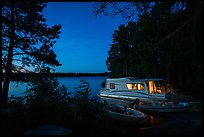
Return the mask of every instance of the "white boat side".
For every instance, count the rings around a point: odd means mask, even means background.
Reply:
[[[110,78],[106,79],[105,86],[105,88],[101,89],[99,92],[99,96],[104,97],[114,98],[128,100],[135,100],[137,99],[141,101],[163,101],[167,100],[166,96],[167,92],[168,94],[166,84],[164,80],[160,78],[142,79],[136,79],[129,77],[125,77],[127,78]]]

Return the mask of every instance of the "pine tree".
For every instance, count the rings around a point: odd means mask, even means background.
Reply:
[[[3,104],[7,102],[10,78],[13,72],[38,72],[42,69],[50,70],[57,66],[61,65],[56,59],[56,55],[52,48],[56,42],[56,39],[59,38],[60,33],[61,25],[48,26],[46,23],[46,19],[43,16],[42,12],[46,5],[46,3],[38,2],[7,2],[3,1],[2,4],[2,72],[5,73],[4,81],[3,86],[2,98]]]

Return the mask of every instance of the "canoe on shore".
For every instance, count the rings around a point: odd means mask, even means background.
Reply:
[[[177,112],[186,111],[190,110],[191,107],[189,103],[185,102],[181,102],[177,103],[173,102],[165,102],[167,103],[162,103],[158,104],[160,103],[154,104],[155,103],[151,104],[138,104],[133,106],[134,109],[138,110],[144,112],[142,111],[148,112],[146,111],[151,112]]]
[[[118,105],[114,104],[110,104],[112,105],[109,105],[106,109],[108,113],[108,115],[114,119],[123,121],[132,122],[145,122],[143,121],[147,120],[147,115],[146,115],[143,113],[137,110],[131,108],[125,107]]]

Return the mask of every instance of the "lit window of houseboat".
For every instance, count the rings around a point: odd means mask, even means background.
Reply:
[[[115,89],[115,83],[110,83],[110,89]]]
[[[144,84],[140,83],[129,83],[127,84],[126,85],[129,90],[144,90]]]
[[[148,86],[149,93],[154,93],[161,94],[166,93],[166,89],[165,82],[160,80],[161,81],[150,81],[146,82],[147,84],[147,88]]]

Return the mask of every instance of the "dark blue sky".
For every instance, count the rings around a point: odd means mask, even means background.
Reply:
[[[56,67],[56,72],[82,72],[89,73],[106,72],[107,68],[105,62],[108,56],[108,51],[110,47],[112,40],[111,36],[121,23],[122,24],[126,22],[119,16],[115,18],[105,17],[104,15],[100,15],[96,17],[91,17],[93,14],[93,2],[49,2],[44,10],[44,16],[46,19],[48,25],[52,25],[61,24],[62,26],[61,33],[60,37],[54,47],[54,50],[57,55],[57,58],[63,66]]]

